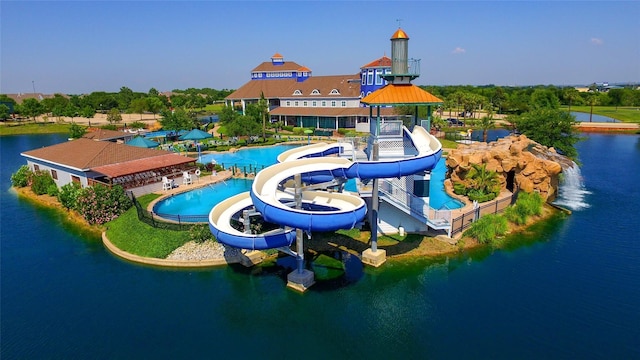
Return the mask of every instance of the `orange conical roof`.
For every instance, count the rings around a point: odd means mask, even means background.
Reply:
[[[409,37],[401,28],[397,28],[399,29],[392,35],[391,40],[398,39],[409,39]]]
[[[412,84],[403,84],[397,85],[393,84],[389,84],[384,87],[373,92],[362,99],[361,102],[368,105],[409,105],[432,104],[443,103],[442,100],[428,92]]]
[[[282,58],[284,57],[280,54],[276,52],[272,57],[273,58]]]

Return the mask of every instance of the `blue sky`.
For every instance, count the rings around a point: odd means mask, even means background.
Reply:
[[[277,52],[287,60],[306,66],[316,75],[356,74],[360,67],[390,52],[390,37],[400,24],[409,36],[409,58],[421,59],[421,76],[413,82],[419,85],[535,85],[539,84],[572,85],[600,82],[640,82],[640,1],[496,1],[203,1],[196,2],[142,1],[47,1],[43,2],[2,0],[0,4],[1,30],[0,93],[34,92],[53,93],[81,94],[96,91],[118,91],[122,85],[144,93],[153,87],[160,91],[190,88],[236,89],[249,80],[251,70]]]

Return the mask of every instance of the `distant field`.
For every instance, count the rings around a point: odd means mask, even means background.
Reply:
[[[613,118],[623,122],[640,123],[640,108],[636,107],[618,107],[618,108],[611,106],[594,106],[593,110],[593,114],[605,116]],[[590,113],[590,106],[572,106],[571,111],[581,112],[586,113]],[[565,105],[564,109],[568,109]]]
[[[12,122],[10,123],[0,123],[0,136],[9,135],[36,134],[65,133],[70,133],[70,124],[47,123],[39,122],[40,123],[26,122],[22,122],[18,123]]]
[[[224,104],[209,104],[203,109],[207,112],[215,113],[219,113],[224,107]]]

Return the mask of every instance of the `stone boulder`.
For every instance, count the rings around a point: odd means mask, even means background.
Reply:
[[[555,199],[557,195],[560,174],[563,168],[571,167],[573,163],[571,159],[557,153],[554,149],[543,146],[529,139],[524,135],[513,135],[490,143],[478,142],[470,144],[460,144],[458,149],[450,150],[446,162],[448,169],[448,175],[445,181],[445,188],[449,193],[453,193],[453,182],[464,182],[466,174],[470,170],[471,164],[486,164],[487,169],[498,173],[502,189],[513,191],[519,189],[529,192],[537,191],[547,202]]]

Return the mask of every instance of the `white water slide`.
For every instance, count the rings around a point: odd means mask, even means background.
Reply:
[[[437,164],[442,152],[440,142],[421,127],[416,126],[412,132],[404,128],[404,134],[411,142],[415,150],[414,155],[392,158],[376,161],[360,161],[356,162],[330,155],[352,150],[348,144],[317,144],[305,146],[284,152],[278,158],[279,163],[264,169],[257,174],[252,185],[251,191],[237,195],[217,204],[209,213],[209,224],[211,232],[219,242],[240,248],[251,249],[265,249],[289,246],[295,238],[295,229],[301,229],[308,232],[317,231],[330,231],[353,228],[362,221],[367,211],[364,200],[353,193],[318,190],[302,191],[302,206],[298,210],[295,206],[293,177],[299,174],[305,179],[322,178],[357,178],[364,179],[385,178],[405,176],[432,169]],[[232,219],[237,219],[248,209],[258,211],[265,221],[280,225],[281,229],[261,234],[246,233],[231,226]]]

